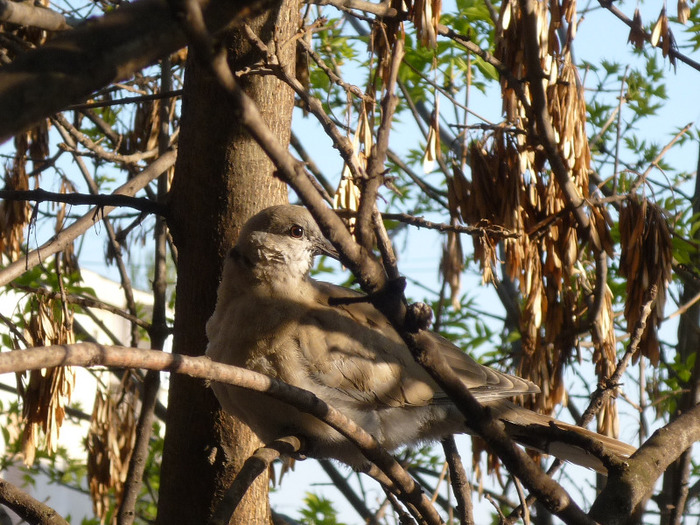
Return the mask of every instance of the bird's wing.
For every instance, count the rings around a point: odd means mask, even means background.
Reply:
[[[450,366],[468,387],[474,396],[481,401],[504,398],[524,394],[538,393],[540,389],[533,383],[525,379],[496,370],[478,363],[467,354],[448,340],[433,332],[431,336],[437,340],[439,350]]]
[[[312,376],[316,375],[319,383],[329,386],[356,400],[381,406],[423,406],[446,399],[445,395],[422,367],[416,363],[406,345],[385,317],[368,302],[359,302],[332,307],[327,306],[329,297],[355,299],[362,295],[351,290],[326,283],[314,281],[318,307],[311,309],[303,316],[300,345],[308,355]],[[525,380],[505,374],[479,364],[446,339],[433,334],[440,350],[452,368],[477,398],[483,401],[539,391],[535,385]]]

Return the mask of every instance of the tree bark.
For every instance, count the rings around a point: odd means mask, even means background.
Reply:
[[[683,517],[689,488],[688,481],[690,473],[692,448],[682,454],[678,460],[670,465],[664,476],[662,489],[659,495],[660,525],[680,525]],[[685,363],[697,352],[700,344],[700,333],[698,329],[700,318],[700,303],[696,302],[681,315],[678,330],[678,342],[677,351],[680,362]],[[688,382],[682,386],[687,390],[680,396],[678,404],[678,411],[683,412],[693,407],[699,402],[700,388],[700,359],[696,358],[693,373]],[[697,294],[700,288],[695,280],[691,278],[685,278],[683,282],[683,291],[680,304],[684,305],[690,302]],[[696,178],[692,207],[694,216],[700,213],[700,179]],[[694,237],[695,242],[700,241],[700,231],[696,231]],[[700,258],[696,255],[693,261],[696,268]],[[700,152],[698,158],[698,166],[700,169]]]
[[[264,153],[238,124],[238,117],[206,66],[191,57],[188,63],[184,88],[180,148],[169,206],[169,224],[179,251],[173,351],[189,355],[203,355],[207,344],[205,325],[215,306],[217,285],[224,258],[234,242],[243,223],[254,213],[267,206],[287,202],[287,187],[273,176],[274,167]],[[178,375],[171,377],[166,435],[162,463],[158,523],[205,523],[214,507],[244,461],[260,444],[248,428],[222,411],[212,392],[202,381]],[[288,143],[293,105],[293,92],[272,76],[245,76],[240,83],[256,103],[281,142]],[[265,12],[249,24],[264,42],[271,42],[276,29],[282,62],[293,67],[295,45],[281,45],[294,35],[299,23],[299,11],[296,2],[287,1],[277,10]],[[259,524],[271,522],[267,497],[268,483],[266,474],[251,488],[234,516],[232,523]],[[252,66],[261,58],[259,52],[249,44],[243,30],[234,30],[225,37],[233,70]]]

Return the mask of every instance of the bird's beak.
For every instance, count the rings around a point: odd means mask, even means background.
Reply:
[[[335,248],[328,240],[324,238],[319,238],[315,244],[315,251],[314,255],[325,255],[330,257],[336,260],[340,260],[339,258],[339,254]]]

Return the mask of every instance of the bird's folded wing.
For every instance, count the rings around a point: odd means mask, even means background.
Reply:
[[[317,301],[318,307],[310,309],[301,321],[302,326],[300,344],[307,356],[312,375],[321,384],[331,387],[354,400],[371,403],[378,407],[421,406],[445,400],[446,396],[422,367],[416,363],[406,345],[385,317],[368,302],[361,302],[328,307],[328,298],[358,298],[361,294],[345,288],[321,282],[313,282],[318,294]],[[531,382],[480,365],[454,345],[437,334],[433,334],[439,349],[453,369],[477,398],[483,401],[539,391]]]

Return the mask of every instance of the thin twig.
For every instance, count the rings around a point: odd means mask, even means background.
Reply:
[[[149,199],[132,197],[124,195],[114,194],[109,195],[101,194],[63,193],[51,192],[41,189],[34,190],[0,190],[0,198],[7,200],[22,201],[65,203],[73,205],[89,205],[99,207],[111,206],[112,207],[127,207],[151,214],[164,215],[165,211],[164,207],[154,202]]]
[[[686,133],[688,132],[693,125],[693,122],[689,123],[676,134],[662,149],[656,157],[655,157],[647,168],[637,179],[632,185],[630,189],[630,193],[635,192],[638,187],[646,180],[649,174],[654,167],[658,167],[658,164],[675,143]]]
[[[160,387],[160,376],[158,371],[149,370],[145,376],[143,384],[143,395],[139,417],[136,429],[136,438],[125,481],[123,495],[118,514],[118,525],[130,525],[134,522],[136,515],[135,510],[142,484],[142,480],[148,457],[155,413]],[[152,348],[162,351],[169,332],[166,319],[167,305],[167,272],[166,255],[167,239],[165,218],[157,217],[154,231],[155,241],[155,258],[153,284],[153,309],[151,326],[149,332]],[[159,119],[160,123],[158,147],[160,155],[166,152],[169,144],[170,117],[166,104],[161,104],[159,108]],[[170,91],[172,73],[170,58],[165,58],[161,63],[161,91]],[[167,171],[158,177],[158,203],[163,204],[167,196],[168,176]]]
[[[613,4],[612,0],[599,0],[599,4],[610,12],[632,29],[639,30],[633,22],[632,20],[619,10],[617,6]],[[675,48],[671,47],[669,50],[669,55],[685,63],[700,72],[700,64],[681,53]],[[642,30],[640,33],[647,42],[651,42],[651,35],[647,32]]]
[[[103,160],[116,163],[131,164],[156,157],[158,153],[157,149],[126,155],[121,155],[104,149],[70,123],[60,112],[51,119],[55,124],[67,130],[76,141],[85,147],[97,157]],[[69,144],[69,147],[74,148],[74,146]]]
[[[473,508],[471,496],[471,485],[468,479],[453,436],[449,436],[441,441],[450,473],[451,484],[455,495],[459,523],[462,525],[469,525],[474,524]]]
[[[386,160],[394,114],[398,104],[396,89],[398,74],[404,55],[403,40],[399,38],[395,41],[391,57],[391,68],[386,83],[385,93],[381,103],[382,112],[380,125],[377,131],[376,143],[372,148],[367,167],[367,177],[361,181],[361,194],[357,220],[355,227],[355,236],[358,244],[368,250],[373,248],[375,237],[373,223],[379,189],[383,185]]]
[[[320,186],[319,191],[327,202],[331,203],[333,199],[331,196],[334,192],[334,189],[325,176],[318,167],[294,132],[292,131],[290,135],[290,145],[297,152],[308,169],[318,182]]]
[[[645,300],[640,317],[625,352],[618,362],[615,370],[611,376],[603,383],[598,386],[592,395],[589,405],[584,412],[578,425],[585,427],[600,410],[619,384],[623,374],[630,360],[637,350],[639,344],[646,328],[646,323],[656,299],[657,291],[656,285],[652,285],[647,292],[645,296]]]
[[[92,226],[98,216],[105,216],[112,212],[115,208],[111,206],[106,206],[93,209],[38,248],[30,252],[24,257],[6,266],[0,270],[0,286],[7,284],[21,275],[28,269],[36,266],[41,263],[41,258],[50,256],[61,250]],[[137,176],[115,190],[112,195],[127,195],[132,196],[148,184],[161,173],[174,164],[177,154],[177,150],[173,149],[152,163]]]
[[[137,310],[129,275],[121,254],[121,244],[117,241],[115,231],[111,222],[107,217],[103,215],[102,220],[106,230],[120,276],[122,287],[126,301],[126,305],[127,309],[132,316],[137,316]],[[69,147],[75,148],[76,134],[83,135],[75,128],[59,113],[55,118],[58,130],[64,140]],[[74,158],[92,195],[99,195],[99,189],[90,172],[82,159],[73,152]],[[139,333],[136,325],[131,324],[132,345],[136,346],[139,337]],[[75,131],[72,135],[70,131],[71,127]]]
[[[335,486],[343,495],[367,525],[380,525],[376,515],[368,509],[365,503],[366,499],[358,496],[353,490],[345,478],[330,460],[318,460],[319,464],[329,477]]]
[[[179,97],[183,95],[183,89],[179,89],[166,92],[130,97],[126,97],[118,99],[92,102],[71,105],[66,108],[68,110],[82,110],[107,107],[157,100]]]

